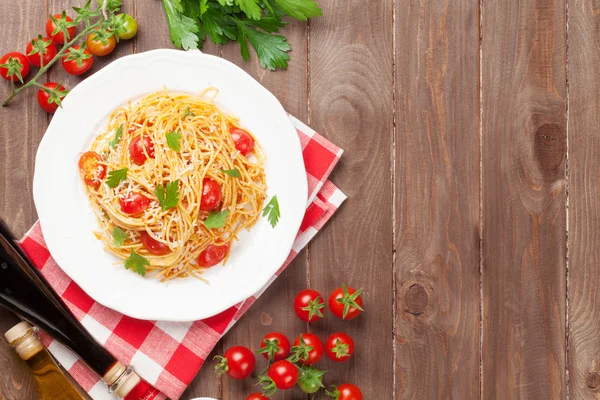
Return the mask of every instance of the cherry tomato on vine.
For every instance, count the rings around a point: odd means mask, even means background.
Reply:
[[[37,95],[37,99],[39,104],[42,109],[49,113],[54,113],[61,104],[62,99],[67,95],[68,91],[61,85],[55,82],[47,82],[42,86],[46,89],[39,88]]]
[[[221,202],[222,196],[220,185],[214,180],[210,178],[204,178],[202,185],[202,194],[200,204],[200,210],[205,211],[211,211],[215,209]]]
[[[361,288],[357,290],[344,284],[342,284],[342,287],[334,290],[330,295],[328,303],[330,309],[334,315],[345,320],[351,320],[357,317],[363,309],[362,307],[363,303],[361,296],[360,296],[364,289]]]
[[[130,14],[122,13],[115,16],[115,23],[113,29],[119,40],[127,40],[133,38],[137,33],[138,28],[138,24],[136,20]]]
[[[123,198],[119,198],[120,207],[123,213],[131,215],[136,215],[141,213],[150,206],[151,200],[141,194],[137,193],[131,193]]]
[[[246,131],[239,128],[233,127],[229,130],[233,141],[236,148],[241,154],[245,156],[252,152],[254,148],[254,140],[250,134]]]
[[[223,261],[229,252],[230,248],[230,242],[226,243],[226,244],[219,246],[213,244],[209,245],[206,249],[202,251],[198,257],[197,263],[201,267],[208,268],[216,265]]]
[[[155,156],[154,144],[149,136],[145,135],[143,137],[139,135],[135,138],[134,138],[130,144],[129,149],[130,156],[133,162],[137,165],[143,165],[148,157],[153,159]]]
[[[297,383],[298,387],[305,393],[311,394],[317,392],[320,388],[324,387],[322,383],[322,376],[327,372],[318,370],[312,365],[308,366],[302,366],[300,369],[300,374]]]
[[[247,396],[246,400],[269,400],[269,398],[265,396],[261,393],[260,392],[256,392]]]
[[[348,335],[340,332],[336,332],[329,336],[325,344],[325,349],[327,354],[330,359],[336,362],[342,362],[348,360],[354,352],[354,342],[352,338]]]
[[[86,185],[91,187],[97,190],[106,176],[107,172],[107,166],[102,163],[102,157],[97,153],[93,151],[90,151],[83,153],[79,160],[78,165],[80,172],[80,174]]]
[[[214,358],[220,361],[215,367],[215,371],[219,374],[226,374],[235,379],[243,379],[249,377],[255,369],[255,357],[251,350],[243,346],[234,346],[225,352],[224,356],[217,356]]]
[[[88,71],[92,67],[93,63],[93,57],[87,48],[79,46],[74,46],[69,48],[65,54],[62,59],[62,64],[66,72],[72,75],[80,75]]]
[[[104,56],[109,54],[115,49],[116,45],[116,39],[114,34],[104,29],[96,29],[87,35],[86,40],[86,47],[90,53],[96,56]]]
[[[142,244],[147,251],[151,254],[160,256],[161,255],[165,255],[171,252],[170,248],[165,244],[155,239],[149,234],[145,231],[140,232],[140,239]]]
[[[66,42],[74,38],[76,31],[76,25],[71,17],[67,16],[65,12],[61,14],[57,14],[53,15],[47,20],[46,25],[46,32],[49,37],[57,44],[65,44],[65,38],[63,30],[66,30],[67,34]]]
[[[42,64],[46,65],[55,57],[57,53],[57,49],[55,44],[50,38],[39,36],[28,43],[26,47],[26,52],[28,60],[34,65],[39,68]]]
[[[313,322],[318,320],[323,317],[321,310],[325,307],[325,303],[321,295],[317,291],[310,289],[300,291],[296,297],[295,297],[293,305],[295,313],[302,321],[309,322]]]
[[[272,364],[268,370],[267,375],[269,376],[261,379],[261,383],[266,384],[263,390],[264,394],[268,396],[272,395],[275,391],[275,389],[286,390],[292,388],[297,382],[299,375],[298,369],[292,362],[285,360],[280,360]]]
[[[289,355],[290,351],[290,343],[286,336],[279,332],[271,332],[264,336],[261,342],[261,348],[256,352],[263,355],[267,360],[278,361],[284,359]]]
[[[23,80],[28,74],[30,70],[30,64],[28,58],[23,54],[19,52],[9,52],[0,58],[0,76],[7,80],[17,81],[23,82]]]
[[[323,355],[323,346],[321,341],[316,335],[309,333],[303,333],[295,340],[292,349],[292,353],[295,357],[292,359],[306,365],[311,365],[317,363]]]
[[[325,393],[329,396],[336,400],[363,400],[362,393],[358,387],[352,384],[342,384],[337,387],[332,385],[331,391],[326,390]]]

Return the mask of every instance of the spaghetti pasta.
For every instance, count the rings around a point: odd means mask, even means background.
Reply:
[[[251,134],[239,126],[237,119],[223,112],[214,104],[217,89],[209,88],[196,97],[164,91],[148,95],[135,104],[115,110],[110,117],[106,131],[98,136],[91,146],[90,152],[83,154],[79,164],[90,202],[98,217],[100,229],[96,236],[105,243],[107,250],[126,262],[134,255],[143,260],[144,270],[138,273],[152,272],[162,280],[192,276],[202,279],[200,275],[208,267],[227,259],[230,246],[242,229],[250,229],[258,220],[266,196],[265,159],[262,149]]]

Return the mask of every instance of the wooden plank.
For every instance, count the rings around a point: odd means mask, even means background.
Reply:
[[[356,2],[332,1],[320,1],[324,16],[311,20],[310,27],[309,56],[309,85],[310,117],[313,127],[333,142],[345,149],[345,153],[331,178],[350,198],[312,242],[310,258],[310,284],[326,296],[343,282],[354,287],[364,287],[365,313],[351,321],[342,321],[328,312],[325,319],[309,329],[324,340],[333,332],[340,331],[350,334],[357,344],[354,356],[343,368],[329,360],[323,360],[319,365],[328,372],[324,381],[326,385],[348,382],[358,385],[367,399],[393,399],[393,393],[393,283],[392,154],[393,116],[393,10],[391,1],[369,2],[368,7],[357,8]]]
[[[539,0],[525,2],[513,0],[502,2],[483,2],[483,158],[483,333],[482,398],[489,399],[529,398],[557,399],[566,397],[565,377],[566,213],[565,209],[566,101],[565,1]]]
[[[568,294],[569,302],[568,321],[569,333],[568,337],[569,391],[571,399],[598,399],[600,391],[600,339],[598,335],[600,328],[600,310],[596,307],[600,290],[600,275],[597,264],[600,259],[599,241],[600,213],[598,198],[598,183],[597,179],[600,145],[596,137],[600,127],[600,116],[598,109],[600,102],[600,78],[593,66],[600,64],[600,51],[597,44],[600,33],[600,3],[580,0],[570,1],[568,18],[569,28],[568,32],[569,62],[568,76],[569,88],[569,122],[568,131],[569,165],[568,171],[569,187],[569,201],[568,248],[569,256],[568,279]]]
[[[395,277],[396,281],[396,398],[401,399],[442,399],[455,398],[474,399],[479,396],[479,325],[480,319],[479,258],[479,47],[478,0],[437,0],[428,2],[401,0],[397,2],[396,39],[397,114],[396,135],[396,239]]]

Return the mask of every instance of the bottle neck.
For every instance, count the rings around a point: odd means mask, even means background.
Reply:
[[[29,328],[23,335],[16,339],[10,342],[9,345],[15,349],[20,358],[26,361],[37,354],[44,349],[44,347],[41,341],[35,332],[34,328]]]

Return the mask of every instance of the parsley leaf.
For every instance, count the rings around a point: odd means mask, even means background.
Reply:
[[[154,191],[157,198],[161,207],[162,211],[166,211],[168,209],[176,207],[179,201],[179,180],[175,180],[166,184],[166,192],[163,185],[158,185]]]
[[[230,176],[235,178],[239,178],[241,175],[238,169],[231,169],[225,170],[221,169],[220,171]]]
[[[277,196],[273,196],[269,202],[265,207],[262,214],[263,217],[268,215],[268,220],[272,227],[276,226],[279,220],[280,216],[280,211]]]
[[[114,247],[120,247],[124,244],[125,240],[129,240],[130,239],[128,235],[122,230],[119,227],[115,226],[114,227],[112,231],[113,243]]]
[[[168,146],[176,152],[180,152],[180,141],[182,137],[181,133],[175,132],[170,132],[166,133],[166,138]]]
[[[285,37],[281,35],[271,34],[260,31],[249,26],[245,23],[236,21],[240,32],[240,36],[243,35],[247,37],[252,45],[255,49],[262,67],[271,70],[278,68],[287,68],[290,57],[287,53],[291,48]]]
[[[146,266],[150,266],[150,262],[144,257],[138,254],[132,249],[129,257],[125,261],[124,265],[126,269],[130,269],[141,276],[145,276],[147,270]]]
[[[200,27],[198,21],[183,14],[183,7],[180,0],[162,0],[169,27],[170,38],[175,46],[186,50],[198,48],[199,39],[197,34],[200,32]]]
[[[226,222],[227,217],[231,211],[228,210],[223,210],[215,214],[214,211],[210,213],[206,220],[205,219],[204,224],[208,229],[220,228],[224,226]]]
[[[125,181],[127,176],[128,168],[122,168],[124,169],[115,170],[108,173],[108,177],[107,178],[106,183],[110,188],[114,188],[118,186],[121,181]]]
[[[283,10],[286,13],[291,17],[302,21],[306,21],[309,18],[323,15],[322,14],[322,11],[316,2],[312,0],[274,0]]]
[[[112,148],[110,149],[114,149],[118,143],[122,135],[123,131],[123,125],[121,124],[117,130],[115,134],[115,136],[113,140],[109,141],[109,146]]]
[[[258,0],[237,0],[235,1],[240,8],[246,15],[249,18],[253,20],[258,20],[261,16],[261,9],[257,3]]]
[[[183,113],[181,118],[184,119],[189,116],[193,117],[197,115],[196,114],[190,111],[189,108],[190,107],[186,107]]]

